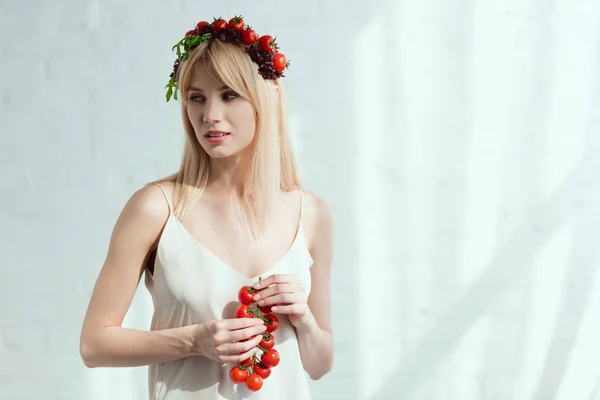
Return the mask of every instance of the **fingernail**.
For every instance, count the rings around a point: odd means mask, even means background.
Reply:
[[[256,289],[259,289],[260,288],[260,284],[258,283],[256,283],[252,286]]]
[[[258,294],[254,296],[253,299],[254,301],[258,301],[260,299],[260,295]]]
[[[260,300],[259,302],[258,300],[258,304],[261,306],[264,305],[264,300]]]

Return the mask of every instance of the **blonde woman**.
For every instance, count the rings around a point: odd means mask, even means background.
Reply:
[[[239,16],[227,21],[201,22],[176,45],[178,56],[168,87],[167,99],[179,97],[186,140],[180,170],[172,176],[148,184],[132,195],[115,224],[107,254],[92,295],[82,329],[80,346],[82,359],[88,367],[122,367],[149,366],[149,393],[151,399],[227,399],[242,398],[290,400],[310,398],[307,376],[318,380],[332,368],[334,348],[331,325],[330,274],[333,252],[332,213],[324,200],[302,188],[286,128],[281,80],[289,64],[269,35],[258,36]],[[142,275],[155,304],[150,331],[128,329],[121,326]]]

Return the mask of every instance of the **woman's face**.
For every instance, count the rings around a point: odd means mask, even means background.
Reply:
[[[194,72],[187,95],[187,113],[195,132],[198,141],[211,158],[225,158],[239,153],[250,145],[254,137],[256,122],[254,108],[250,102],[228,87],[222,82],[216,79],[209,73],[204,65],[199,64]]]

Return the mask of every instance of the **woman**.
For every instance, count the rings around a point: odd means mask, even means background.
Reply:
[[[167,101],[180,95],[186,142],[180,170],[173,176],[148,184],[132,195],[115,224],[106,258],[93,292],[82,329],[80,354],[88,367],[149,366],[150,399],[226,399],[251,397],[258,399],[310,399],[305,370],[312,379],[319,379],[331,369],[334,358],[330,311],[330,273],[333,249],[332,215],[326,202],[312,193],[302,191],[285,123],[281,79],[288,64],[269,35],[259,37],[251,28],[245,28],[241,16],[227,22],[217,18],[213,23],[201,22],[176,45],[178,56],[168,87]],[[143,272],[155,308],[150,331],[127,329],[121,326]]]

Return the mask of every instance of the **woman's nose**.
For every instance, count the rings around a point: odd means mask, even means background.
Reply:
[[[216,101],[207,101],[204,110],[204,114],[203,118],[204,122],[209,124],[213,124],[217,123],[221,121],[223,117],[223,106]]]

